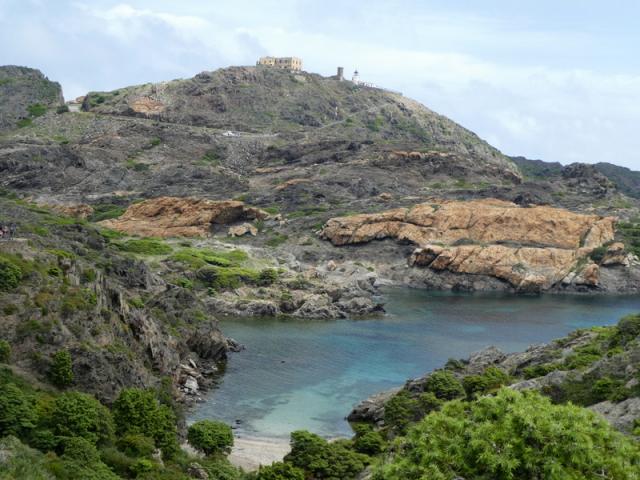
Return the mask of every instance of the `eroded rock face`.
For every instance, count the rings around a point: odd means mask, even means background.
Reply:
[[[130,206],[122,216],[116,219],[103,221],[101,225],[123,232],[143,236],[169,237],[176,236],[194,237],[208,235],[215,225],[225,225],[240,221],[266,218],[268,214],[261,210],[247,206],[241,201],[216,201],[193,198],[160,197],[135,204]]]
[[[523,208],[513,203],[492,199],[463,202],[450,201],[437,204],[425,203],[409,209],[402,208],[376,214],[367,214],[329,219],[320,235],[335,245],[357,244],[377,239],[392,238],[402,242],[409,242],[418,246],[409,259],[411,265],[428,267],[437,271],[446,270],[457,273],[492,276],[506,281],[518,290],[527,291],[546,290],[566,278],[576,267],[579,260],[586,257],[593,249],[613,240],[615,232],[615,218],[581,214],[546,206]],[[597,286],[599,281],[597,265],[587,262],[575,277],[582,285]]]

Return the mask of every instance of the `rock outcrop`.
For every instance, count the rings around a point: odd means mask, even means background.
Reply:
[[[60,84],[51,81],[38,70],[19,66],[0,66],[0,130],[15,128],[20,120],[26,120],[43,114],[47,108],[62,105],[64,101]],[[41,109],[33,110],[36,105]]]
[[[463,202],[455,201],[419,204],[412,208],[402,208],[376,214],[366,214],[329,219],[320,235],[335,245],[355,244],[388,238],[403,242],[409,242],[418,246],[409,259],[411,265],[428,267],[437,271],[447,270],[456,273],[491,276],[504,280],[518,290],[525,291],[545,290],[560,282],[576,268],[578,263],[596,248],[613,240],[615,233],[615,218],[581,214],[546,206],[524,208],[512,203],[493,199]],[[584,285],[598,285],[598,266],[587,261],[576,277]]]
[[[100,222],[107,227],[125,233],[143,236],[166,237],[182,236],[187,237],[205,236],[211,233],[216,225],[226,225],[241,221],[267,218],[268,214],[262,210],[246,206],[242,201],[215,201],[204,199],[192,198],[160,197],[135,204],[130,206],[120,218]]]

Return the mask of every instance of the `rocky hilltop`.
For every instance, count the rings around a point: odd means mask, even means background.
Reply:
[[[38,70],[25,67],[13,66],[0,66],[0,115],[0,130],[7,129],[12,129],[18,126],[28,126],[34,118],[42,115],[47,108],[61,106],[64,102],[60,84],[49,80]]]
[[[640,200],[626,195],[628,189],[591,166],[576,164],[565,167],[506,157],[466,129],[399,94],[302,72],[294,73],[262,67],[232,67],[182,80],[122,88],[111,92],[92,92],[85,97],[84,112],[59,112],[49,108],[26,124],[0,135],[0,187],[64,213],[77,214],[125,233],[156,236],[193,235],[229,241],[228,228],[234,228],[234,242],[293,255],[301,271],[335,265],[335,271],[351,271],[362,264],[376,275],[376,281],[433,288],[479,290],[633,291],[638,288],[638,264],[629,254],[640,254]],[[466,215],[481,216],[495,234],[507,218],[513,234],[486,238],[480,231],[465,231],[449,220],[442,233],[413,238],[407,234],[432,228],[400,219],[385,221],[386,217],[410,212],[423,212],[427,221]],[[588,251],[576,239],[598,217],[615,217],[604,239]],[[353,229],[365,214],[363,229],[382,230],[374,235],[389,240],[374,243],[341,239],[334,231],[338,224]],[[217,210],[234,213],[232,219],[215,221]],[[240,202],[265,213],[241,212]],[[323,236],[332,242],[323,242],[316,233],[327,223]],[[169,207],[163,198],[185,199]],[[443,211],[431,213],[429,205],[438,205]],[[572,245],[553,243],[567,237]],[[383,231],[403,224],[397,233]],[[544,216],[562,219],[556,225]],[[335,248],[347,242],[352,248]],[[407,257],[414,267],[407,270]]]

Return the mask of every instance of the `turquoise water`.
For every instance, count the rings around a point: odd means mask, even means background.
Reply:
[[[344,418],[355,404],[373,393],[401,385],[408,378],[415,377],[442,365],[449,357],[462,358],[488,345],[495,345],[508,352],[523,350],[531,344],[544,342],[560,337],[577,328],[613,324],[623,315],[640,311],[640,297],[524,296],[445,294],[403,289],[390,291],[385,295],[387,315],[377,319],[326,321],[305,321],[262,319],[227,320],[222,322],[223,332],[246,346],[246,350],[231,355],[225,373],[217,387],[209,392],[206,399],[192,414],[191,420],[211,418],[234,424],[239,419],[239,434],[272,437],[287,437],[292,430],[306,429],[328,437],[350,435],[350,430]]]

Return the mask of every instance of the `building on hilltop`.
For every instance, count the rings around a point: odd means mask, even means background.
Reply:
[[[268,66],[283,69],[297,71],[302,71],[302,60],[297,57],[277,57],[265,56],[267,57],[262,57],[257,61],[256,65],[261,66]]]

